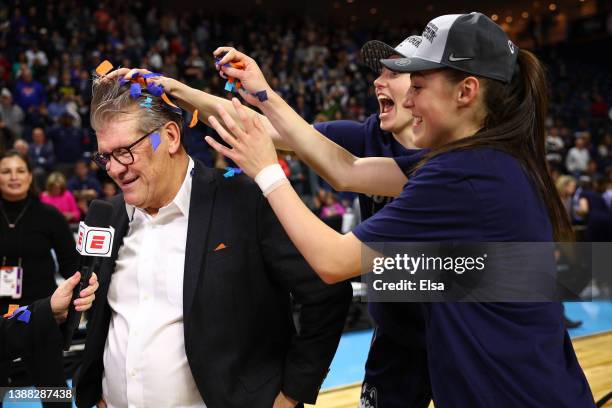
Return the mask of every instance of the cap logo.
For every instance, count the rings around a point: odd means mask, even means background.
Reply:
[[[510,50],[511,53],[514,54],[515,50],[514,44],[509,40],[508,41],[508,46]]]
[[[455,57],[454,53],[451,53],[448,58],[450,60],[448,61],[455,62],[462,61],[471,60],[474,58],[472,57]]]
[[[407,59],[399,59],[393,62],[397,66],[407,66],[411,64],[411,60]]]
[[[432,43],[433,43],[433,41],[437,35],[438,27],[434,24],[430,22],[423,31],[422,36],[428,40]]]

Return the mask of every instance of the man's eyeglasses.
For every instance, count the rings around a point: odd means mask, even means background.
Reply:
[[[116,148],[112,152],[108,153],[95,152],[92,158],[96,164],[102,168],[102,169],[106,169],[107,164],[109,163],[112,157],[119,163],[123,165],[131,165],[134,161],[134,157],[131,149],[143,140],[154,133],[158,128],[157,128],[152,131],[147,133],[143,136],[128,146]]]

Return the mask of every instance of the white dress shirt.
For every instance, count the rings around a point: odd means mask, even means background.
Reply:
[[[142,210],[126,204],[126,208],[130,219],[128,232],[118,253],[118,257],[108,292],[108,302],[112,311],[111,321],[103,355],[104,371],[102,383],[103,397],[109,408],[140,407],[182,407],[187,408],[206,407],[199,393],[189,367],[185,351],[183,324],[183,279],[189,208],[192,183],[191,173],[195,163],[190,158],[185,178],[180,189],[171,203],[164,207],[153,217]]]

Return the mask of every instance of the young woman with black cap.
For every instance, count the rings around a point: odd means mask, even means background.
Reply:
[[[212,116],[209,121],[232,148],[228,149],[207,136],[207,141],[218,151],[231,158],[258,183],[287,232],[314,270],[328,283],[345,279],[362,273],[362,242],[540,242],[563,241],[571,238],[570,225],[546,168],[544,123],[547,91],[543,67],[533,54],[516,48],[499,26],[480,13],[441,16],[428,23],[421,44],[412,58],[381,61],[390,69],[412,72],[412,86],[405,104],[416,118],[413,128],[417,146],[430,149],[414,170],[414,160],[377,158],[363,160],[364,165],[355,173],[365,192],[396,194],[397,198],[349,234],[340,235],[323,224],[305,208],[278,167],[273,145],[258,119],[247,114],[236,99],[234,105],[240,120],[238,125],[221,107],[219,112],[231,134]],[[428,371],[433,397],[436,407],[541,407],[545,406],[594,407],[593,398],[562,321],[561,304],[554,302],[526,303],[439,303],[422,303]],[[223,66],[223,73],[240,79],[248,90],[268,92],[268,100],[262,103],[247,95],[246,100],[257,105],[283,136],[307,132],[284,102],[270,89],[253,60],[236,53],[231,57],[247,63],[244,72]],[[409,325],[400,314],[394,321],[378,322],[388,327]],[[399,168],[410,171],[410,182],[397,179]],[[400,398],[381,407],[407,406]],[[427,384],[415,391],[427,395]],[[373,390],[372,397],[380,397],[380,390]]]

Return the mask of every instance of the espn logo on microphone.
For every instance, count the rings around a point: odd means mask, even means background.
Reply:
[[[76,249],[81,255],[88,256],[111,257],[112,244],[114,235],[114,228],[89,227],[84,222],[80,222],[77,238]]]

